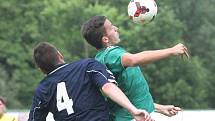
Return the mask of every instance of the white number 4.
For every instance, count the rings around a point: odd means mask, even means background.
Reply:
[[[65,82],[60,82],[62,83],[58,83],[57,86],[57,97],[56,95],[57,101],[57,105],[58,111],[61,111],[65,109],[67,110],[68,115],[74,113],[73,106],[72,108],[73,104],[73,100],[71,98],[70,100],[66,89]]]

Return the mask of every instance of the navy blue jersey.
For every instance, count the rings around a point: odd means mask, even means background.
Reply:
[[[107,105],[103,96],[100,91],[101,87],[105,84],[111,81],[115,80],[115,79],[111,72],[107,70],[105,66],[93,59],[84,59],[86,60],[81,60],[70,64],[66,64],[62,65],[47,75],[40,83],[36,89],[34,95],[32,107],[29,116],[29,121],[45,121],[48,112],[54,113],[53,114],[55,121],[108,121],[109,117],[108,115],[109,111]]]

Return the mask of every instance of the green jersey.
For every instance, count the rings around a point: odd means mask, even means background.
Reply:
[[[95,58],[102,63],[106,65],[109,70],[111,70],[115,77],[119,87],[126,95],[129,99],[137,108],[144,109],[148,112],[150,113],[154,111],[154,104],[153,99],[149,91],[149,89],[148,84],[143,75],[140,69],[141,68],[137,66],[135,67],[128,67],[126,68],[122,66],[121,59],[123,54],[127,53],[123,48],[116,46],[112,46],[98,52]],[[114,121],[129,121],[133,119],[133,118],[128,111],[115,103],[109,100],[108,101],[111,113],[111,116]]]

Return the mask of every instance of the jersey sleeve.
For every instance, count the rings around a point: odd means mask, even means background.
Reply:
[[[107,69],[104,65],[99,62],[95,60],[94,59],[93,63],[90,63],[87,70],[87,73],[90,75],[91,79],[96,86],[101,88],[104,84],[109,83],[109,82],[116,83],[115,78],[110,70]]]
[[[119,73],[123,71],[124,69],[123,65],[122,64],[122,59],[121,61],[123,54],[127,53],[123,48],[119,47],[115,47],[110,49],[109,49],[104,59],[104,62],[108,69],[109,69],[114,73]]]
[[[28,121],[46,121],[46,118],[48,114],[48,110],[47,112],[45,101],[44,102],[41,98],[41,96],[39,96],[39,93],[38,88],[35,92],[33,100],[31,109],[29,114],[29,118]]]

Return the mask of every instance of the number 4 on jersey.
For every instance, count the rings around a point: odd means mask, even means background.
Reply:
[[[73,100],[71,98],[70,100],[66,89],[65,82],[60,82],[62,83],[58,83],[57,88],[57,98],[56,96],[57,100],[57,105],[58,111],[61,111],[65,109],[67,110],[68,115],[74,113],[73,106],[72,108],[73,104]]]

